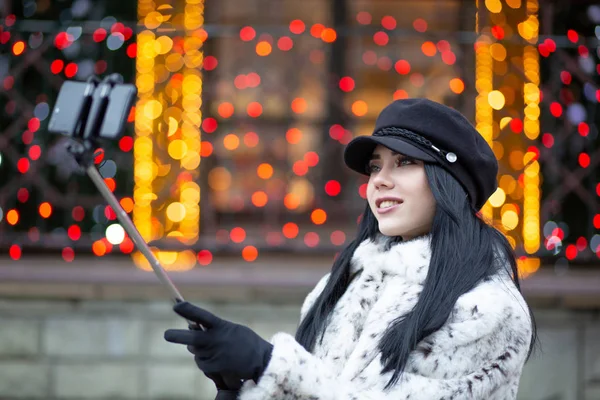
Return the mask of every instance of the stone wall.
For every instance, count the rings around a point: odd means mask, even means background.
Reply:
[[[95,400],[122,399],[213,399],[215,394],[213,386],[196,367],[191,356],[184,347],[167,343],[163,339],[163,330],[174,327],[185,327],[185,323],[172,312],[167,302],[35,300],[6,299],[0,301],[0,399]],[[521,382],[520,400],[585,400],[600,399],[600,320],[590,312],[566,312],[538,310],[537,315],[542,346],[527,366]],[[248,325],[267,339],[276,331],[295,332],[299,315],[299,303],[286,304],[258,303],[210,303],[195,301],[225,318]]]

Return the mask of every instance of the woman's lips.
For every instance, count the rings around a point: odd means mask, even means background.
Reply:
[[[401,205],[403,203],[399,203],[390,207],[384,208],[378,208],[377,210],[378,214],[384,214],[388,213],[392,211]]]

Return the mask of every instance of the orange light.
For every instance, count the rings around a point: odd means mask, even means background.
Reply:
[[[271,44],[266,41],[261,41],[257,43],[256,48],[256,53],[260,56],[265,56],[269,55],[272,51],[272,47]]]
[[[40,215],[44,218],[49,218],[52,212],[52,206],[47,202],[43,202],[45,203],[40,204],[39,209],[39,211]]]
[[[286,140],[291,144],[295,144],[299,143],[302,137],[302,132],[297,128],[290,128],[286,133]]]
[[[258,250],[253,246],[246,246],[242,251],[242,256],[245,261],[250,262],[255,261],[258,256]]]
[[[301,98],[295,98],[292,102],[291,107],[293,111],[294,112],[300,114],[305,112],[307,108],[307,104],[305,99]]]
[[[234,112],[234,107],[231,103],[227,102],[223,102],[225,103],[221,103],[218,107],[218,112],[220,116],[224,118],[228,118],[232,116]]]
[[[393,95],[393,100],[405,99],[409,97],[407,92],[404,90],[400,89],[396,91],[395,91]]]
[[[257,207],[263,207],[267,204],[268,200],[268,195],[263,191],[256,191],[258,192],[254,192],[251,198],[252,203]]]
[[[295,174],[299,176],[301,176],[305,175],[308,171],[308,165],[304,160],[300,160],[298,161],[297,161],[293,164],[292,169]]]
[[[352,112],[357,116],[361,117],[367,114],[368,108],[367,103],[361,100],[356,100],[352,105]]]
[[[298,196],[292,193],[288,193],[284,198],[284,203],[285,207],[291,210],[298,208],[298,207],[300,203]]]
[[[123,209],[124,209],[126,213],[130,213],[133,209],[134,205],[133,199],[129,197],[125,197],[120,200],[120,204]]]
[[[258,166],[257,171],[257,175],[261,178],[266,180],[267,179],[271,178],[273,174],[273,168],[270,164],[266,163],[263,163]]]
[[[238,137],[234,134],[229,134],[224,137],[223,141],[224,147],[228,150],[234,150],[238,148],[240,142]]]
[[[421,48],[423,53],[427,56],[431,57],[435,55],[437,53],[437,49],[435,44],[431,41],[427,41],[423,43]]]
[[[212,154],[213,150],[213,146],[210,142],[203,141],[201,144],[200,153],[201,157],[208,157]]]
[[[93,253],[97,256],[102,256],[106,254],[106,247],[105,243],[101,240],[98,240],[93,243],[92,248]]]
[[[290,222],[284,225],[282,229],[282,232],[285,237],[289,239],[293,239],[293,238],[297,237],[298,233],[299,233],[299,229],[297,224]]]
[[[246,237],[246,233],[244,229],[240,227],[236,227],[231,230],[230,235],[230,239],[235,243],[240,243],[244,241]]]
[[[23,41],[18,41],[13,44],[13,54],[17,56],[23,53],[25,49],[25,42]]]
[[[326,212],[322,209],[315,209],[311,214],[311,219],[314,224],[319,225],[320,225],[326,222],[327,216]]]
[[[309,167],[313,167],[317,165],[319,161],[319,157],[317,153],[313,151],[310,151],[305,154],[303,158]]]
[[[248,104],[247,108],[247,112],[249,116],[254,118],[258,117],[262,114],[263,110],[263,109],[261,104],[257,102],[252,102]]]
[[[131,253],[134,249],[134,245],[132,240],[130,238],[126,237],[125,237],[123,241],[119,244],[120,251],[126,254],[127,254]]]
[[[330,28],[325,28],[321,33],[321,38],[324,42],[331,43],[335,41],[337,37],[336,31],[334,29]]]
[[[13,209],[12,209],[8,211],[6,215],[7,222],[11,225],[15,225],[18,223],[19,219],[19,214],[17,210]]]
[[[105,178],[104,180],[106,185],[112,193],[114,191],[116,187],[116,183],[114,179],[112,178]]]
[[[312,26],[310,32],[312,36],[316,38],[320,38],[322,33],[325,28],[325,26],[321,24],[317,23]]]
[[[463,92],[464,90],[464,85],[463,81],[459,78],[454,78],[450,80],[449,84],[450,88],[454,93],[459,94]]]

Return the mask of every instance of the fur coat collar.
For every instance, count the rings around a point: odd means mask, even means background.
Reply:
[[[288,334],[278,333],[271,340],[274,346],[271,361],[258,383],[246,382],[239,398],[243,400],[276,399],[310,400],[373,399],[515,399],[522,368],[527,355],[531,333],[530,317],[524,300],[507,273],[500,273],[459,298],[446,324],[421,342],[411,355],[400,381],[390,389],[385,388],[391,377],[391,372],[382,373],[381,355],[377,345],[391,322],[411,311],[418,299],[426,277],[431,257],[430,236],[422,236],[409,241],[394,243],[383,237],[361,243],[354,254],[351,263],[352,281],[334,309],[322,340],[310,354]],[[327,274],[305,300],[301,312],[303,318],[324,288],[328,279]]]

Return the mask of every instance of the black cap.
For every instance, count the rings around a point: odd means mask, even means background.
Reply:
[[[421,160],[439,164],[452,174],[462,185],[468,194],[472,205],[478,211],[497,188],[498,162],[491,148],[470,122],[459,112],[449,107],[427,99],[412,98],[395,101],[383,109],[377,119],[373,135],[354,138],[347,146],[344,153],[344,161],[348,167],[360,173],[368,175],[366,169],[370,157],[375,147],[379,144],[399,153]]]

